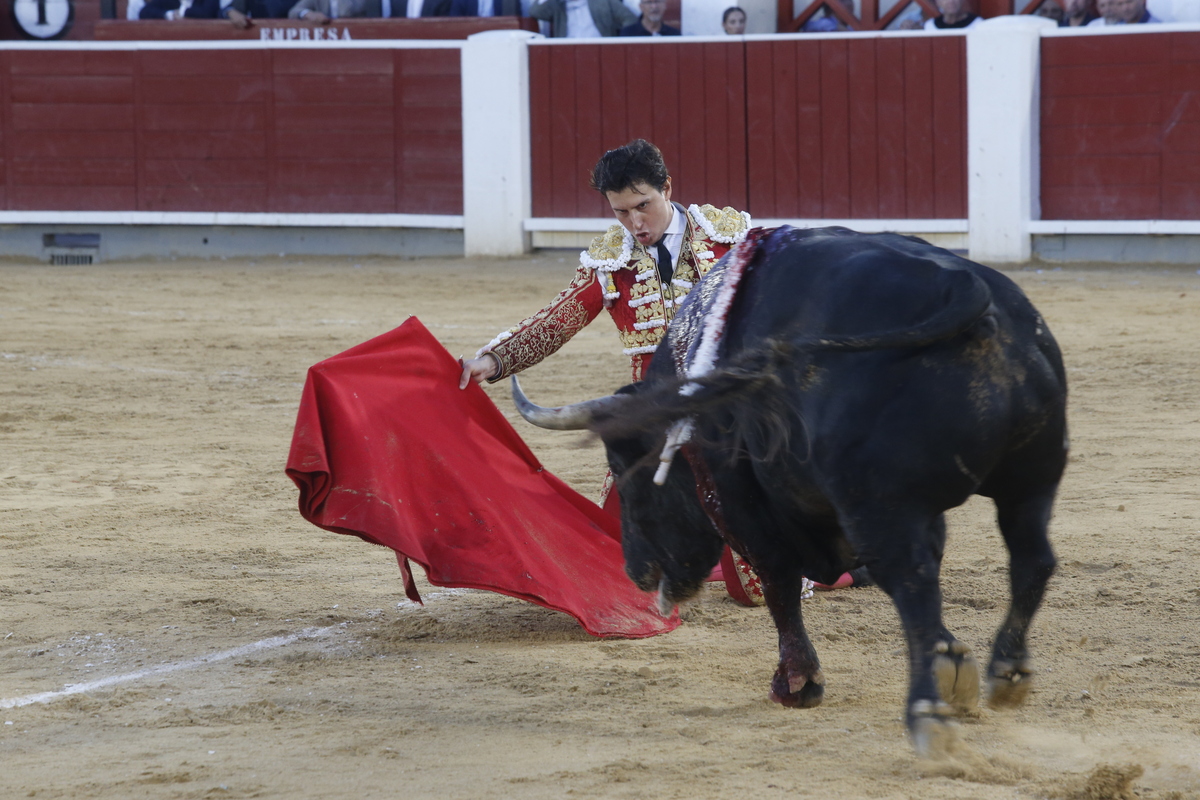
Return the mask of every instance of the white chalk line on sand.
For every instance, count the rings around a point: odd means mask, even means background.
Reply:
[[[69,684],[61,690],[34,694],[13,698],[0,699],[0,709],[21,707],[37,703],[46,703],[62,697],[92,691],[157,675],[192,669],[256,652],[288,645],[302,639],[318,639],[344,627],[345,623],[321,628],[307,628],[296,633],[272,637],[225,651],[209,654],[178,662],[167,664],[78,684]],[[449,588],[427,594],[424,598],[427,602],[435,598],[470,593],[467,589]],[[413,610],[419,607],[404,605],[402,609]]]
[[[191,669],[269,649],[285,646],[301,639],[317,639],[328,635],[343,626],[335,625],[319,629],[309,628],[296,633],[268,638],[228,650],[209,654],[178,662],[160,665],[128,673],[77,684],[68,684],[62,690],[38,693],[14,698],[0,699],[0,709],[20,707],[38,703],[46,703],[62,697],[96,690],[153,676]]]

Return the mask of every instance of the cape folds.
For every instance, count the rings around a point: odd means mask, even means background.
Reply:
[[[546,470],[479,386],[458,390],[459,364],[414,317],[400,327],[309,368],[286,469],[300,491],[300,514],[317,526],[388,547],[397,552],[408,598],[421,603],[407,561],[418,562],[433,585],[491,590],[571,614],[594,636],[647,637],[676,628],[679,616],[663,619],[655,609],[655,598],[637,589],[625,574],[618,521]]]

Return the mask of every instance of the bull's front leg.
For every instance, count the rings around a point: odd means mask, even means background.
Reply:
[[[818,657],[803,624],[801,605],[801,597],[804,590],[802,573],[798,568],[781,573],[773,570],[756,570],[762,583],[765,602],[771,614],[778,633],[780,661],[771,684],[770,699],[787,707],[811,708],[821,704],[824,693],[824,680]]]

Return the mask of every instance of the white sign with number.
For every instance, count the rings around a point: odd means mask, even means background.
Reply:
[[[70,26],[73,18],[73,7],[72,0],[11,0],[13,17],[21,30],[32,39],[50,39],[58,37],[66,33]]]

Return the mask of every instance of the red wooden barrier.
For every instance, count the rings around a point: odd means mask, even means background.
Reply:
[[[965,37],[880,38],[876,37],[753,42],[747,44],[747,90],[749,205],[753,215],[766,218],[966,218]]]
[[[11,210],[191,211],[461,214],[461,120],[460,55],[458,49],[331,49],[304,49],[91,51],[87,50],[0,51],[0,147],[4,156],[0,207]]]
[[[611,213],[603,199],[586,187],[590,169],[604,150],[641,136],[658,144],[671,167],[677,200],[736,206],[762,218],[959,219],[966,218],[965,41],[963,37],[870,38],[854,39],[791,39],[760,42],[537,46],[530,47],[534,217],[605,217]]]
[[[710,203],[745,208],[748,202],[745,175],[746,134],[744,88],[745,63],[742,43],[673,43],[530,46],[533,213],[535,217],[611,217],[611,210],[602,197],[587,187],[591,168],[605,150],[640,137],[658,144],[672,170],[674,199],[686,203]]]
[[[110,41],[147,40],[318,40],[395,39],[443,40],[464,39],[476,33],[492,30],[526,30],[537,32],[537,21],[530,18],[508,17],[477,18],[473,17],[443,18],[358,19],[354,18],[339,19],[327,25],[314,25],[297,20],[281,19],[254,20],[250,28],[238,29],[226,20],[100,20],[94,23],[94,39]]]
[[[1042,39],[1041,126],[1041,218],[1050,220],[1200,219],[1200,32],[1161,32],[1119,36],[1046,37]]]

